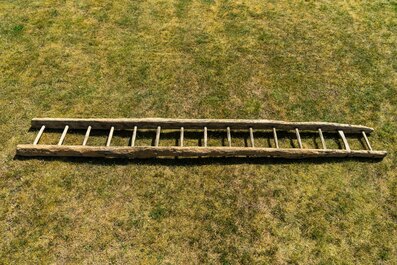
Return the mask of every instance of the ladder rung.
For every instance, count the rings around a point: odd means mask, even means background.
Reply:
[[[89,136],[90,136],[91,128],[93,127],[89,126],[88,127],[84,138],[83,143],[82,145],[85,146],[87,144]]]
[[[343,131],[342,130],[338,130],[338,132],[342,139],[345,147],[346,151],[350,152],[351,150],[347,140]]]
[[[230,127],[227,127],[227,136],[228,146],[231,147],[232,146],[231,141],[231,134]]]
[[[251,127],[250,126],[249,131],[250,137],[251,147],[255,147],[254,139],[253,128]]]
[[[184,140],[184,127],[181,127],[180,132],[180,140],[179,144],[182,148],[184,146],[184,142],[183,144]]]
[[[108,138],[106,144],[107,147],[110,146],[111,141],[113,136],[114,130],[114,126],[112,126],[110,130]]]
[[[45,127],[44,124],[39,131],[33,143],[33,145],[37,145],[44,131]]]
[[[137,132],[137,126],[134,126],[132,135],[131,140],[131,147],[134,147],[135,145],[136,138]]]
[[[324,137],[323,138],[323,133],[320,127],[318,130],[322,144],[323,148],[321,149],[325,149],[323,150],[327,149]]]
[[[204,147],[207,147],[207,127],[204,127]]]
[[[279,148],[278,139],[277,135],[276,128],[273,128],[273,132],[275,144],[276,148]]]
[[[299,130],[298,128],[295,128],[297,138],[300,150],[301,149],[303,149],[303,147],[300,135]]]
[[[366,144],[368,148],[368,150],[372,151],[372,148],[370,144],[367,136],[365,132],[366,131],[362,131],[362,134],[365,140]]]
[[[69,128],[69,127],[67,124],[64,129],[62,134],[58,143],[58,145],[62,145],[66,136],[67,132]]]
[[[159,146],[160,138],[161,126],[158,126],[156,131],[155,146],[157,147]]]

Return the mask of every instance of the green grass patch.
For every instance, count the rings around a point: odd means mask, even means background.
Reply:
[[[123,263],[170,264],[393,264],[397,258],[397,182],[396,173],[397,157],[397,80],[396,3],[392,1],[333,2],[305,1],[212,1],[208,0],[136,1],[86,1],[0,1],[0,229],[0,259],[3,264],[36,263]],[[132,160],[14,158],[17,143],[33,143],[35,132],[28,132],[32,117],[110,117],[232,118],[275,119],[303,121],[330,121],[366,125],[376,128],[370,139],[374,149],[389,151],[388,155],[382,162],[345,159],[292,161],[248,158]],[[272,132],[255,130],[255,146],[275,147]],[[248,131],[232,131],[232,146],[250,146]],[[185,147],[202,145],[203,133],[185,130]],[[146,146],[154,143],[155,130],[138,130],[137,144]],[[208,144],[212,146],[227,144],[225,131],[210,130]],[[163,130],[160,145],[178,145],[179,131]],[[93,131],[87,145],[97,146],[106,144],[108,131]],[[295,131],[279,135],[280,147],[298,147]],[[301,133],[304,148],[318,147],[321,143],[317,135]],[[40,143],[56,144],[63,130],[46,131]],[[81,144],[86,130],[72,131],[65,139],[66,144]],[[112,145],[127,145],[132,131],[115,132]],[[327,148],[344,148],[337,134],[326,134]],[[353,149],[361,148],[363,138],[359,136],[349,142]]]

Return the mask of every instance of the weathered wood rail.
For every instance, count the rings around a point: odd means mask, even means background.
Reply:
[[[32,144],[22,144],[17,146],[17,155],[24,156],[55,156],[127,158],[181,157],[225,157],[236,156],[289,158],[344,157],[382,158],[388,153],[384,151],[373,151],[367,136],[373,129],[365,126],[322,122],[291,122],[268,120],[236,120],[214,119],[165,119],[159,118],[137,119],[80,119],[58,118],[34,118],[32,122],[32,128],[41,128]],[[180,131],[179,146],[159,146],[162,129],[171,129]],[[155,137],[153,146],[135,146],[138,129],[156,129]],[[280,148],[277,131],[295,131],[298,148]],[[64,129],[57,145],[46,145],[38,144],[45,129]],[[215,130],[225,130],[225,135],[227,139],[227,146],[208,147],[208,129]],[[275,148],[255,146],[255,131],[266,130],[273,134]],[[202,146],[184,146],[184,134],[186,129],[202,131],[203,139]],[[115,130],[131,130],[131,140],[129,146],[111,146],[112,138]],[[87,129],[81,145],[63,145],[69,129]],[[300,132],[317,133],[321,141],[321,148],[313,149],[304,148]],[[109,130],[109,132],[105,146],[89,146],[88,141],[92,130]],[[232,144],[232,130],[248,130],[250,145],[245,147],[237,147]],[[323,132],[334,133],[339,136],[343,143],[344,149],[327,149]],[[361,135],[366,145],[366,150],[351,150],[348,140],[349,134]]]
[[[371,133],[374,129],[366,126],[335,123],[323,122],[292,122],[269,120],[224,119],[176,119],[154,118],[129,119],[125,118],[117,119],[97,119],[55,118],[33,118],[31,124],[32,128],[40,128],[43,126],[53,129],[63,129],[67,126],[76,129],[87,129],[88,125],[93,129],[109,129],[113,127],[118,130],[125,130],[132,129],[136,126],[142,129],[154,129],[159,126],[163,129],[179,129],[183,127],[186,129],[202,129],[205,127],[208,129],[225,129],[228,127],[235,129],[247,129],[251,128],[258,129],[270,129],[274,128],[282,130],[295,130],[297,127],[300,130],[317,130],[321,128],[323,132],[334,132],[338,130],[342,130],[346,133],[361,133],[362,130],[366,133]]]

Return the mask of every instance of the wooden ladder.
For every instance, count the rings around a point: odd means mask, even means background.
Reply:
[[[60,156],[83,157],[105,157],[142,158],[165,157],[213,157],[236,156],[294,158],[343,157],[382,158],[387,155],[387,151],[376,151],[372,149],[367,134],[371,133],[373,129],[365,126],[323,122],[291,122],[268,120],[238,120],[216,119],[172,119],[154,118],[132,119],[83,119],[61,118],[34,118],[31,124],[32,128],[40,129],[33,143],[17,145],[17,156]],[[136,146],[137,129],[156,129],[156,134],[153,146]],[[159,146],[162,129],[171,130],[176,130],[180,131],[179,142],[178,146]],[[64,129],[57,145],[43,145],[38,143],[46,129]],[[284,131],[294,131],[299,148],[281,148],[279,144],[278,133]],[[208,146],[208,130],[225,130],[228,145],[222,146]],[[92,130],[109,130],[106,146],[88,146],[87,143]],[[69,129],[79,129],[86,130],[85,136],[81,145],[64,145],[64,141]],[[254,131],[268,131],[273,135],[274,147],[260,147],[255,145]],[[191,130],[202,131],[203,140],[201,146],[184,146],[184,137],[186,129]],[[119,130],[131,132],[131,139],[129,146],[110,146],[114,132]],[[249,135],[250,146],[238,147],[232,145],[232,130],[246,130]],[[304,148],[301,137],[302,131],[316,134],[321,139],[321,145],[317,148]],[[337,134],[343,142],[344,149],[331,149],[327,147],[323,132]],[[365,142],[366,150],[351,150],[347,136],[360,134]]]

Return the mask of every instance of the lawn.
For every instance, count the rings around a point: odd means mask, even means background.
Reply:
[[[230,1],[194,0],[102,1],[0,1],[0,264],[72,263],[195,264],[397,264],[397,1],[277,1],[246,0]],[[278,159],[173,159],[153,160],[53,159],[22,159],[15,157],[16,144],[33,142],[34,132],[28,132],[32,117],[110,117],[229,118],[276,119],[294,121],[326,121],[368,125],[376,129],[370,139],[375,150],[388,150],[388,156],[381,161],[345,159],[291,161]]]

